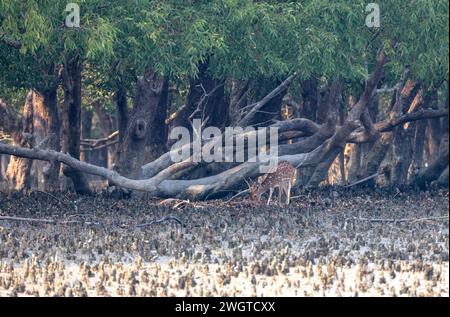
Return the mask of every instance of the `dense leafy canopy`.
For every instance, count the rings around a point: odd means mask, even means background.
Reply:
[[[297,1],[207,0],[120,0],[116,1],[84,0],[75,1],[81,7],[81,28],[68,28],[64,26],[66,2],[49,0],[3,0],[0,4],[0,38],[21,42],[20,50],[0,43],[0,83],[2,87],[44,87],[55,84],[58,65],[71,56],[81,57],[94,79],[110,90],[118,83],[131,85],[144,68],[150,67],[176,81],[196,74],[199,63],[210,57],[210,69],[217,77],[241,79],[260,77],[280,79],[296,71],[300,78],[319,77],[330,78],[340,76],[351,81],[364,79],[372,67],[376,50],[383,44],[397,49],[391,52],[392,60],[387,78],[395,82],[405,66],[410,66],[414,77],[431,83],[441,81],[448,77],[448,4],[446,0],[388,0],[378,1],[381,13],[381,28],[370,28],[365,25],[367,0],[346,1],[305,0]]]

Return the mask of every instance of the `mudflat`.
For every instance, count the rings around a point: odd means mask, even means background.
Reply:
[[[0,296],[331,296],[449,296],[449,257],[448,190],[417,191],[375,190],[329,190],[298,193],[290,206],[260,206],[246,200],[195,202],[177,200],[119,199],[100,194],[93,196],[79,196],[72,193],[45,193],[41,192],[0,194]]]

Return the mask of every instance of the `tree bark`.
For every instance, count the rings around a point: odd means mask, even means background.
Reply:
[[[438,156],[439,152],[441,128],[440,123],[440,119],[438,118],[428,119],[427,131],[426,135],[427,151],[426,150],[427,156],[427,161],[432,162]],[[436,90],[431,90],[426,94],[425,99],[425,107],[432,109],[438,109],[438,96]]]
[[[198,66],[198,72],[196,78],[190,79],[189,91],[187,97],[185,106],[177,112],[176,116],[171,123],[171,127],[184,127],[191,131],[192,127],[192,119],[201,119],[204,127],[212,126],[220,128],[227,126],[229,119],[229,114],[228,105],[225,101],[225,84],[224,80],[213,78],[208,72],[208,67],[209,63],[208,60]]]
[[[287,89],[283,89],[282,91],[272,98],[262,107],[256,112],[253,118],[249,120],[248,124],[256,127],[265,127],[271,124],[273,119],[280,119],[281,108],[283,99],[287,92]]]
[[[408,174],[408,170],[413,152],[411,138],[412,140],[412,133],[411,129],[406,129],[402,126],[399,126],[394,129],[393,135],[394,135],[392,143],[392,158],[390,178],[390,184],[394,186],[403,185],[407,184]]]
[[[385,133],[376,141],[371,149],[365,158],[366,163],[360,171],[358,179],[363,179],[367,177],[376,173],[381,173],[380,166],[385,158],[388,151],[391,146],[393,136],[391,132]],[[371,185],[375,185],[375,178],[368,183]]]
[[[113,118],[106,110],[100,102],[93,102],[93,107],[94,111],[98,118],[99,123],[102,135],[105,138],[109,137],[116,129],[116,123]],[[107,162],[106,166],[112,170],[116,161],[118,148],[117,144],[115,144],[107,147]],[[126,111],[126,98],[124,102],[120,107],[117,104],[118,114],[119,120],[118,119],[119,133],[119,143],[122,141],[120,127],[124,122],[124,113],[126,113],[126,117],[128,116],[128,112]],[[122,135],[127,132],[122,131]],[[125,106],[125,111],[123,108]],[[122,114],[119,113],[122,112]],[[125,120],[128,121],[128,119]]]
[[[35,147],[43,149],[58,151],[60,150],[59,136],[60,136],[60,125],[57,107],[57,91],[56,87],[53,87],[33,93],[33,123],[34,129]],[[35,162],[35,169],[37,177],[37,186],[39,190],[46,191],[53,191],[58,190],[59,186],[58,180],[59,170],[59,163],[54,161],[50,162]]]
[[[11,136],[17,128],[17,120],[14,114],[10,109],[6,103],[0,98],[0,131],[2,134],[6,134],[5,137]],[[1,162],[0,179],[7,181],[7,174],[8,166],[10,158],[8,155],[0,155]]]
[[[360,170],[362,166],[361,165],[362,157],[361,144],[349,144],[350,148],[349,150],[350,152],[349,157],[348,178],[350,183],[351,183],[355,182],[358,178],[357,174]]]
[[[441,174],[437,181],[437,185],[442,186],[448,187],[449,185],[449,166],[447,166],[443,172]]]
[[[398,186],[407,184],[408,178],[408,171],[412,155],[412,138],[413,134],[409,126],[401,125],[397,125],[393,130],[392,148],[390,152],[391,157],[389,177],[389,183],[394,186]],[[421,100],[420,85],[408,79],[405,84],[395,92],[395,101],[389,114],[389,118],[393,120],[400,117],[409,112],[408,110],[420,104]],[[408,71],[405,71],[400,82],[404,81]]]
[[[366,129],[368,124],[370,129],[374,129],[369,133],[376,133],[373,122],[377,122],[379,110],[379,96],[375,93],[371,99],[369,103],[365,112],[362,117],[362,122]],[[375,140],[362,144],[361,149],[361,160],[360,165],[363,166],[364,164],[364,159],[367,155],[374,144]]]
[[[346,165],[345,160],[346,162],[345,153],[345,148],[340,152],[339,157],[339,168],[341,180],[340,178],[340,184],[344,185],[347,184],[347,174]],[[345,114],[344,103],[340,101],[338,115],[339,121],[339,125],[343,125],[345,121]]]
[[[348,138],[353,131],[359,126],[358,122],[365,111],[368,104],[378,84],[382,77],[386,63],[388,62],[388,58],[383,49],[377,54],[377,63],[371,75],[366,81],[364,90],[359,100],[349,113],[344,123],[334,134],[331,138],[324,143],[324,149],[321,154],[318,165],[316,166],[313,174],[308,182],[308,186],[318,186],[325,178],[330,166],[336,158],[339,153],[344,150]],[[330,94],[332,96],[333,89],[332,87]]]
[[[126,134],[128,124],[129,116],[128,105],[127,101],[126,90],[123,86],[119,86],[115,93],[114,97],[116,102],[117,112],[117,118],[119,134],[119,142],[122,143]],[[108,133],[109,135],[112,131],[108,129]],[[100,120],[102,118],[99,116]],[[98,111],[97,114],[98,116]]]
[[[139,77],[136,84],[136,93],[134,101],[134,106],[130,114],[127,127],[123,137],[122,141],[119,145],[117,170],[120,174],[133,179],[139,179],[141,176],[141,167],[145,164],[154,160],[164,153],[167,137],[167,128],[165,124],[167,112],[168,80],[154,72],[153,70],[147,69],[143,76]]]
[[[233,80],[232,85],[230,97],[229,114],[230,126],[235,126],[240,119],[242,118],[241,113],[241,109],[248,105],[248,95],[250,84],[250,80],[245,80],[244,82],[240,82]]]
[[[443,116],[445,117],[440,118],[441,122],[440,127],[441,125],[441,136],[439,149],[439,153],[445,152],[448,147],[449,139],[449,117],[447,116]],[[445,109],[448,113],[449,105],[449,95],[448,84],[447,84],[445,105]]]
[[[2,177],[2,181],[6,181],[8,167],[10,159],[10,156],[8,155],[0,155],[0,168]]]
[[[84,108],[81,111],[81,139],[91,139],[92,124],[93,112]],[[90,163],[90,152],[88,151],[84,151],[80,153],[80,160],[86,162]]]
[[[62,85],[64,92],[64,107],[67,112],[67,121],[63,119],[63,124],[67,138],[64,143],[66,143],[68,153],[74,158],[79,159],[80,155],[81,120],[81,86],[82,64],[77,58],[73,58],[66,60],[62,73]],[[90,193],[89,185],[83,174],[70,168],[63,168],[64,175],[68,176],[72,181],[76,192],[82,194]]]
[[[413,182],[421,188],[425,188],[428,185],[433,181],[439,178],[440,176],[448,166],[449,160],[449,154],[448,141],[441,150],[439,154],[431,164],[426,168],[421,170],[415,178]]]
[[[11,188],[18,190],[31,189],[31,174],[32,160],[13,156],[9,162],[6,175]],[[17,131],[14,135],[14,144],[18,145],[22,147],[31,148],[33,144],[33,93],[31,90],[27,95],[24,107],[23,108],[21,119],[17,127]]]
[[[12,136],[13,136],[14,133],[17,133],[18,129],[17,130],[18,121],[14,112],[9,107],[1,98],[0,101],[0,125],[1,131]]]
[[[70,137],[69,120],[69,112],[68,107],[69,103],[64,101],[59,104],[59,120],[61,124],[60,135],[60,150],[64,153],[68,153],[69,141]],[[69,177],[64,173],[64,169],[68,170],[68,166],[60,165],[59,178],[59,189],[63,191],[74,190],[73,183]]]
[[[309,120],[316,121],[316,115],[318,102],[317,97],[318,99],[318,91],[317,93],[318,82],[316,78],[311,78],[301,82],[301,93],[303,102],[301,107],[300,116]]]
[[[317,104],[316,117],[315,121],[320,124],[324,123],[327,117],[328,109],[328,101],[331,88],[329,84],[325,84],[320,87],[318,91]]]
[[[368,177],[366,174],[368,170],[372,170],[374,166],[368,167],[372,163],[367,160],[368,158],[376,160],[375,163],[379,164],[377,160],[378,156],[371,152],[372,147],[374,146],[374,142],[379,139],[380,133],[378,132],[374,123],[377,119],[378,111],[378,104],[379,102],[378,97],[375,93],[372,97],[361,117],[361,122],[364,128],[364,132],[367,137],[367,141],[362,144],[357,144],[349,145],[349,169],[348,167],[349,180],[353,183],[358,180]],[[367,185],[374,185],[374,180],[373,178],[363,184]],[[386,155],[383,152],[381,159]],[[352,101],[352,98],[348,99]]]
[[[262,99],[256,103],[248,106],[250,109],[237,124],[237,126],[243,127],[256,125],[261,126],[266,126],[270,125],[269,121],[273,120],[276,116],[280,114],[281,106],[283,98],[286,93],[288,88],[293,81],[296,76],[296,74],[290,76],[280,84]]]
[[[414,145],[412,162],[410,167],[409,176],[410,180],[423,166],[423,158],[424,152],[425,136],[427,125],[427,120],[422,120],[417,122],[415,126],[414,139]]]
[[[429,146],[429,150],[431,162],[427,167],[421,170],[413,180],[413,182],[423,189],[426,186],[436,180],[437,184],[448,186],[448,172],[449,150],[449,119],[447,115],[441,119],[435,119],[435,123],[439,120],[439,133],[441,135],[437,152],[437,157],[432,155],[436,155],[436,149],[435,149],[437,141],[437,129],[430,129],[430,120],[428,123],[428,128],[431,133],[428,138]],[[432,90],[431,97],[430,107],[436,109],[438,108],[437,101],[437,94]],[[448,111],[449,103],[448,84],[446,90],[445,110]]]

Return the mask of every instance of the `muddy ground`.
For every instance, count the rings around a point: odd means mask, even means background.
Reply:
[[[214,201],[196,203],[167,200],[116,199],[102,194],[95,196],[79,196],[69,193],[45,193],[41,192],[0,194],[0,296],[449,296],[449,261],[448,190],[435,190],[426,192],[387,190],[354,190],[325,189],[319,192],[302,192],[290,206],[258,206],[244,199],[230,202]]]

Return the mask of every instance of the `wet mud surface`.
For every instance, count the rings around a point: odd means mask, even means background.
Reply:
[[[227,202],[223,201],[193,202],[174,200],[117,199],[100,194],[96,196],[79,196],[69,193],[44,193],[40,192],[0,194],[0,296],[449,296],[449,261],[448,190],[435,190],[426,192],[385,190],[370,190],[348,191],[331,189],[318,192],[300,192],[289,207],[256,205],[244,199]]]

